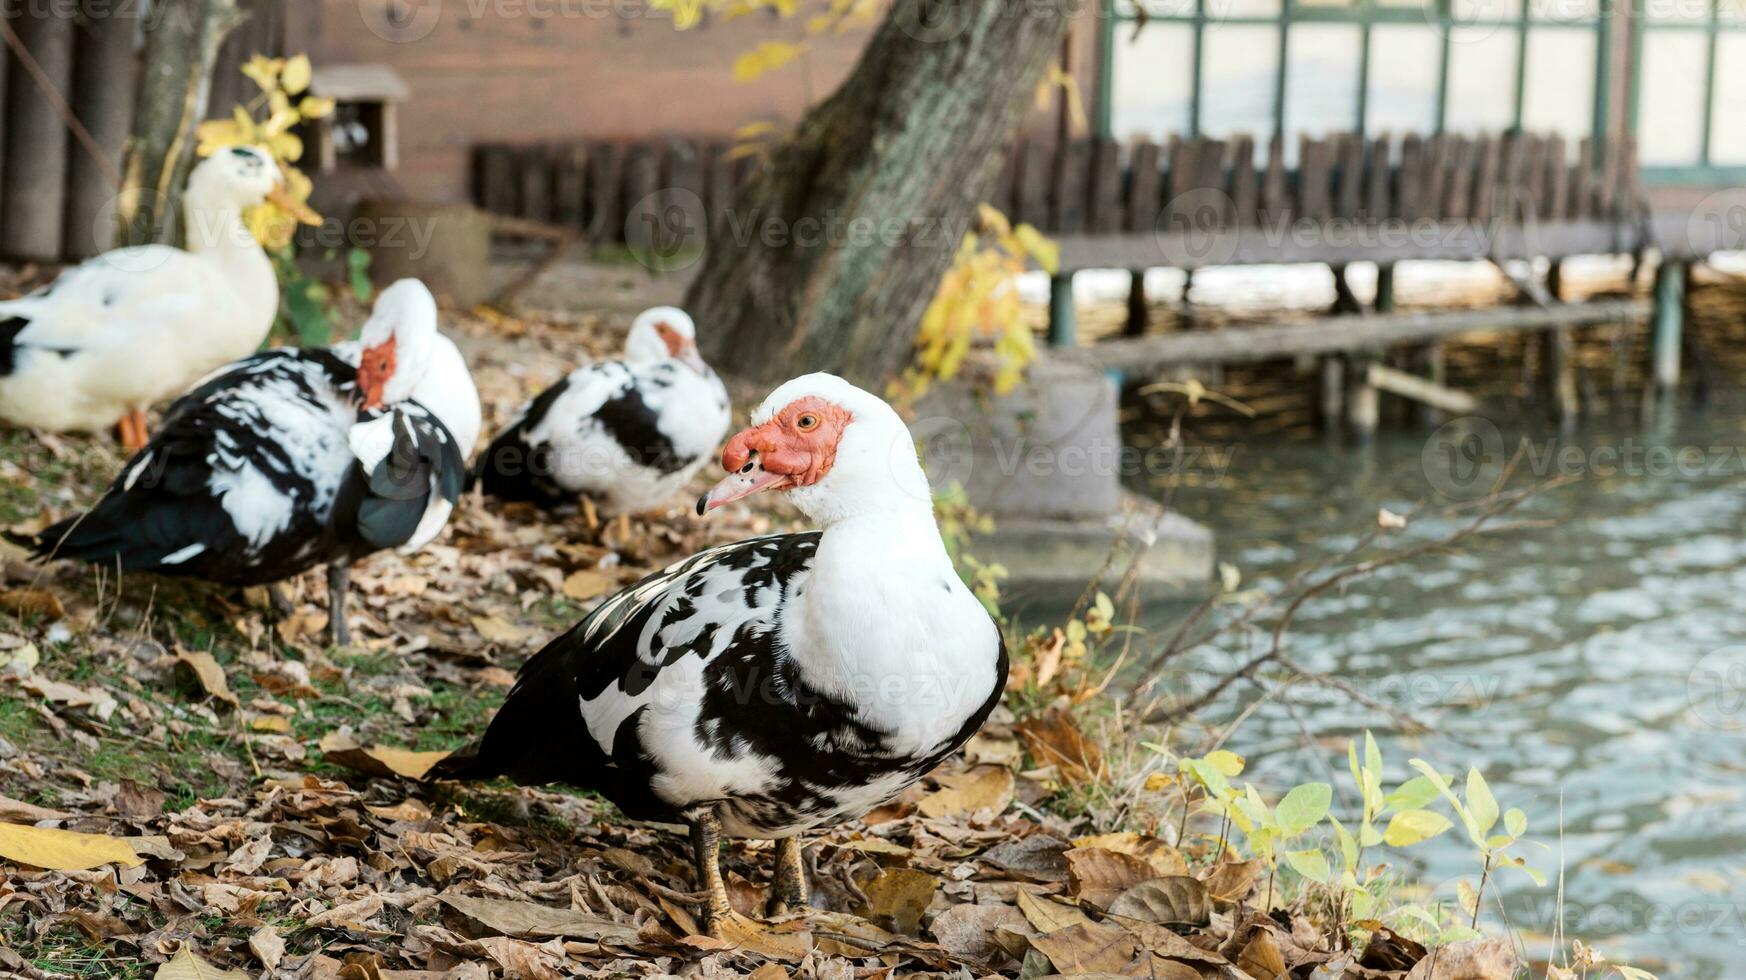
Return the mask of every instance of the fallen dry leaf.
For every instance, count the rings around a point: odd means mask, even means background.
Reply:
[[[1023,913],[1015,906],[1000,904],[957,904],[935,917],[928,929],[944,949],[956,956],[986,962],[993,960],[1002,951],[995,938],[996,929],[1005,928],[1026,934],[1035,933]]]
[[[240,700],[230,690],[222,668],[210,653],[203,651],[191,651],[178,649],[175,660],[178,675],[187,687],[198,687],[206,695],[217,699],[233,708],[240,706]]]
[[[1032,945],[1047,957],[1058,973],[1065,975],[1095,973],[1119,973],[1135,958],[1137,947],[1133,936],[1116,926],[1086,922],[1032,938]]]
[[[1282,955],[1268,930],[1262,928],[1256,930],[1237,958],[1236,966],[1257,980],[1281,980],[1286,974],[1287,968]]]
[[[1022,890],[1018,895],[1018,908],[1032,927],[1041,933],[1050,933],[1076,925],[1088,923],[1092,920],[1077,907],[1056,902]]]
[[[65,609],[59,598],[53,593],[41,588],[9,588],[0,590],[0,610],[18,617],[35,616],[57,621],[65,616]]]
[[[562,581],[562,591],[565,596],[574,600],[585,601],[601,595],[617,585],[617,577],[599,569],[581,569],[570,574]]]
[[[197,956],[187,945],[183,945],[173,958],[159,966],[154,975],[154,980],[253,980],[252,975],[239,971],[220,969]]]
[[[921,915],[931,902],[940,884],[938,879],[924,872],[905,868],[891,868],[884,870],[863,888],[869,902],[868,914],[872,919],[889,921],[898,932],[914,934],[918,927]]]
[[[386,777],[397,776],[416,780],[421,779],[439,761],[450,753],[443,751],[416,751],[384,746],[362,747],[352,737],[335,732],[323,737],[319,747],[327,761],[369,775]]]
[[[1204,926],[1210,921],[1211,903],[1204,885],[1196,879],[1186,876],[1171,876],[1142,882],[1125,891],[1108,906],[1109,914],[1162,925]]]
[[[1406,980],[1509,980],[1516,975],[1519,963],[1515,947],[1506,939],[1499,936],[1458,942],[1432,949],[1407,974]]]
[[[276,971],[286,948],[284,940],[272,926],[262,926],[250,935],[248,942],[249,949],[260,963],[271,973]]]
[[[1056,705],[1049,708],[1042,715],[1028,719],[1014,726],[1014,730],[1024,741],[1032,757],[1039,765],[1056,767],[1063,780],[1072,783],[1085,783],[1103,771],[1102,752],[1081,731],[1066,708]]]
[[[935,818],[960,817],[986,811],[997,814],[1005,809],[1012,800],[1015,784],[1012,771],[1003,766],[977,766],[966,771],[941,777],[940,782],[943,788],[922,798],[916,805],[922,815]]]
[[[108,836],[13,824],[0,824],[0,856],[17,863],[38,868],[67,871],[90,869],[112,863],[132,868],[144,862],[123,839]]]
[[[438,896],[443,902],[462,914],[499,933],[518,938],[542,938],[559,937],[634,944],[637,940],[637,928],[595,915],[527,902],[448,894]]]
[[[0,795],[0,821],[19,823],[34,823],[46,820],[63,819],[71,815],[67,812],[46,808]]]
[[[1202,873],[1202,881],[1211,897],[1218,902],[1233,903],[1246,898],[1265,868],[1264,862],[1257,858],[1247,861],[1223,861],[1207,873]]]
[[[1149,863],[1142,858],[1097,847],[1078,847],[1066,852],[1071,895],[1106,909],[1121,895],[1140,883],[1159,877],[1159,872]]]
[[[1075,847],[1086,848],[1099,848],[1140,858],[1152,866],[1160,876],[1183,875],[1188,873],[1186,861],[1179,850],[1156,837],[1129,832],[1078,837],[1073,842]]]
[[[520,646],[526,644],[533,635],[532,631],[511,623],[499,616],[472,616],[471,623],[480,636],[490,642],[510,646]]]
[[[567,961],[560,951],[503,936],[493,936],[477,940],[473,943],[501,967],[506,976],[526,980],[566,980]]]

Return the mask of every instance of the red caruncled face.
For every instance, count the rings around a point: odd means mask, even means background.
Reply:
[[[820,397],[809,396],[790,403],[767,422],[736,434],[723,449],[722,460],[724,468],[730,471],[741,470],[756,451],[761,469],[784,477],[780,488],[808,486],[823,478],[834,464],[840,438],[852,418],[847,410]]]
[[[393,376],[396,366],[396,339],[391,334],[387,341],[373,347],[365,348],[361,356],[357,379],[357,386],[365,408],[378,408],[382,405],[383,390],[388,380]]]
[[[670,356],[679,357],[692,343],[667,322],[660,322],[655,325],[656,332],[667,348]]]

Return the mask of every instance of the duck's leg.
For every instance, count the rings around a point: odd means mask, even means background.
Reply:
[[[807,886],[802,856],[802,844],[798,836],[777,839],[776,844],[776,863],[775,876],[766,912],[768,916],[780,916],[805,908],[808,900]]]
[[[348,646],[352,640],[346,622],[345,604],[349,585],[349,564],[342,562],[332,562],[327,567],[327,578],[329,594],[329,638],[332,645],[341,647]]]
[[[719,819],[713,807],[701,816],[690,820],[691,840],[698,884],[707,895],[702,912],[702,923],[705,933],[720,939],[723,925],[733,916],[719,864],[721,831]]]
[[[117,423],[117,434],[124,450],[130,453],[135,453],[144,448],[149,438],[147,418],[143,410],[133,409],[121,417]]]
[[[284,591],[282,583],[274,582],[267,585],[266,590],[270,606],[278,618],[288,618],[296,611],[296,607],[287,596]]]

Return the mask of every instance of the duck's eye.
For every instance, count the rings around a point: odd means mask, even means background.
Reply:
[[[802,432],[809,432],[817,428],[819,424],[819,420],[816,415],[809,413],[800,416],[796,421],[796,428]]]

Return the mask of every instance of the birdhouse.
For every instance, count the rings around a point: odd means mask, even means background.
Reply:
[[[393,171],[398,167],[397,105],[409,97],[410,89],[398,73],[384,64],[340,64],[315,68],[310,92],[335,101],[335,112],[317,121],[313,134],[312,159],[315,175],[326,174],[342,169]]]

